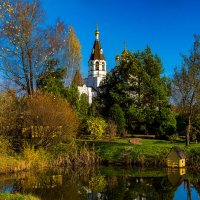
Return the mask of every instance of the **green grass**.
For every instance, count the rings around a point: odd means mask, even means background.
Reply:
[[[200,163],[200,144],[191,144],[190,147],[185,147],[185,143],[182,139],[173,143],[169,141],[164,140],[152,139],[141,139],[139,144],[137,145],[129,143],[130,138],[119,138],[113,141],[105,140],[83,140],[80,142],[87,142],[90,146],[94,145],[96,150],[103,161],[110,163],[124,163],[131,162],[137,165],[148,166],[161,165],[165,165],[166,161],[166,157],[170,150],[173,146],[177,146],[183,149],[188,158],[188,161],[192,159],[192,163],[187,163],[189,164]]]
[[[16,193],[18,194],[3,193],[0,193],[0,200],[41,200],[37,197],[35,197],[31,195],[25,195]]]

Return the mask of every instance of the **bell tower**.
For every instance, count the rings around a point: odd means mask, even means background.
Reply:
[[[100,43],[99,37],[100,33],[97,26],[95,33],[95,39],[91,54],[90,58],[88,62],[89,69],[88,73],[88,77],[85,81],[85,84],[88,86],[93,88],[97,90],[101,81],[105,78],[106,74],[106,61],[104,55],[103,50]]]

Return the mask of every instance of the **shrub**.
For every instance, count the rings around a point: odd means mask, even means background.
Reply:
[[[99,139],[103,137],[103,132],[104,134],[107,125],[104,119],[98,117],[94,118],[96,117],[92,117],[88,119],[87,122],[87,131],[89,134],[91,138],[95,139]]]
[[[170,136],[169,135],[169,139],[172,143],[176,141],[176,139],[177,141],[179,137],[178,134],[174,134]]]
[[[34,150],[34,148],[29,146],[25,147],[22,153],[22,158],[25,162],[28,169],[32,168],[36,168],[36,169],[40,168],[44,168],[44,167],[48,166],[50,158],[50,157],[47,152],[43,149]]]
[[[27,99],[27,108],[23,115],[24,129],[23,133],[25,137],[30,136],[32,139],[36,148],[41,147],[45,147],[45,148],[57,143],[62,140],[69,140],[73,139],[76,135],[78,126],[78,120],[77,116],[75,112],[71,107],[66,100],[56,97],[56,99],[53,95],[47,94],[43,94],[39,93]]]
[[[4,156],[8,155],[12,153],[10,141],[9,143],[9,140],[2,136],[0,136],[0,149],[1,157],[3,155]]]
[[[14,137],[19,136],[20,128],[20,115],[22,112],[23,103],[23,99],[17,99],[14,92],[9,92],[2,95],[0,95],[0,125],[1,123],[0,129],[0,133],[5,136]]]

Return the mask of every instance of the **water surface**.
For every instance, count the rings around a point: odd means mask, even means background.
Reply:
[[[179,170],[172,170],[174,171],[163,169],[163,170],[119,168],[107,167],[101,167],[98,169],[87,169],[65,170],[61,169],[55,170],[50,170],[34,173],[21,173],[9,175],[0,175],[0,189],[3,191],[11,192],[30,193],[40,197],[43,200],[130,200],[195,200],[200,199],[200,176],[192,174],[186,173],[185,169]]]

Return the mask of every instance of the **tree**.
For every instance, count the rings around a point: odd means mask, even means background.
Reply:
[[[59,97],[65,97],[66,95],[66,88],[65,88],[63,79],[64,79],[66,72],[65,74],[65,69],[58,66],[58,61],[56,60],[49,60],[47,63],[47,65],[44,72],[39,75],[36,84],[37,82],[37,88],[44,92],[47,92],[55,95]]]
[[[67,42],[67,56],[68,54],[67,64],[69,71],[68,69],[67,81],[68,79],[68,84],[70,84],[74,75],[74,69],[79,70],[82,57],[80,52],[81,48],[81,46],[73,28],[73,27],[70,26],[68,29],[68,34],[69,34],[68,38],[66,42]]]
[[[81,94],[79,100],[79,106],[78,111],[80,118],[84,119],[84,118],[88,117],[89,107],[88,96],[85,94]]]
[[[109,113],[109,117],[117,126],[117,132],[118,134],[122,134],[125,129],[126,123],[124,116],[124,113],[120,106],[118,104],[114,104],[110,109]]]
[[[73,85],[71,85],[67,88],[66,97],[67,100],[73,108],[77,111],[79,110],[79,105],[80,93],[78,89],[79,88]]]
[[[2,9],[7,9],[2,19],[1,27],[0,27],[2,39],[1,58],[3,63],[1,68],[3,71],[4,77],[9,79],[15,82],[19,86],[21,90],[25,90],[28,95],[32,95],[34,90],[34,82],[35,74],[38,69],[40,61],[44,60],[46,55],[47,48],[43,47],[44,41],[44,36],[40,30],[39,32],[39,25],[42,21],[43,17],[43,11],[41,6],[39,0],[35,0],[31,2],[20,0],[16,1],[4,1]]]
[[[161,128],[161,122],[159,119],[165,110],[168,114],[168,109],[171,109],[169,105],[170,89],[170,81],[165,77],[161,77],[162,70],[162,66],[160,58],[156,55],[153,55],[150,48],[148,47],[143,51],[134,53],[126,52],[126,57],[123,56],[118,66],[115,67],[106,77],[99,89],[98,97],[100,104],[100,108],[103,110],[102,115],[113,106],[111,105],[118,104],[122,108],[126,118],[128,127],[132,132],[150,134],[156,134],[158,135],[163,134],[163,128]],[[168,129],[169,128],[165,128],[166,134],[169,134]],[[164,118],[166,123],[169,118]],[[175,115],[171,115],[171,117],[175,117]],[[174,128],[173,132],[176,130]]]
[[[77,86],[83,86],[83,79],[80,73],[79,67],[78,69],[77,67],[73,80],[72,81],[72,85],[79,87]]]
[[[58,61],[59,67],[65,69],[65,78],[73,75],[75,67],[79,67],[81,59],[80,48],[79,42],[72,27],[67,27],[64,23],[59,20],[57,20],[55,25],[46,27],[43,22],[44,20],[44,12],[40,4],[40,0],[34,0],[30,2],[23,0],[13,0],[9,1],[3,0],[0,11],[0,19],[2,23],[0,23],[0,43],[2,47],[0,50],[1,69],[3,77],[15,83],[17,88],[21,91],[25,91],[27,95],[33,95],[36,87],[36,81],[39,75],[44,73],[48,62],[53,59]]]
[[[190,142],[190,136],[192,120],[192,117],[195,113],[195,107],[199,104],[200,90],[200,40],[200,36],[195,36],[195,40],[194,42],[192,51],[191,51],[189,56],[187,56],[183,55],[183,63],[181,69],[176,68],[174,73],[173,80],[173,91],[172,95],[173,97],[174,103],[180,113],[187,118],[186,142],[186,146],[188,146]]]

